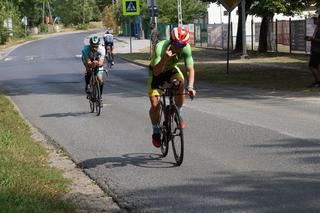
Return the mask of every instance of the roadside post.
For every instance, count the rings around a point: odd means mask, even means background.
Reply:
[[[125,16],[129,16],[129,22],[130,44],[130,53],[132,53],[132,43],[131,20],[131,16],[140,15],[140,4],[139,0],[123,0],[122,3],[123,9],[123,13]]]
[[[24,26],[25,34],[26,37],[27,35],[27,27],[28,23],[27,18],[28,17],[24,16],[21,21]]]
[[[156,0],[149,0],[147,1],[149,14],[151,18],[151,24],[153,21],[156,25],[157,24],[157,20],[158,12],[157,4]]]
[[[229,66],[230,50],[230,27],[231,17],[231,13],[236,6],[242,1],[240,0],[218,0],[225,8],[228,12],[228,34],[227,51],[227,74],[229,74]]]
[[[157,4],[156,0],[147,0],[149,14],[150,18],[151,16],[150,27],[152,23],[154,23],[156,27],[157,25],[157,21],[158,11]],[[151,53],[152,44],[151,39],[152,30],[151,29],[150,38],[150,43],[149,52]]]

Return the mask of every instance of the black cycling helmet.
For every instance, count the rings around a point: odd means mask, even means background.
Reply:
[[[100,44],[100,37],[96,36],[98,35],[94,35],[90,37],[89,42],[91,46],[99,46]]]

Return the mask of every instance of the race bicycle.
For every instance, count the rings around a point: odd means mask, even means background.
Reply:
[[[111,51],[111,47],[110,45],[106,45],[105,47],[106,53],[106,58],[107,66],[110,70],[111,69],[113,60],[113,56]]]
[[[101,111],[102,104],[101,99],[102,94],[100,92],[100,82],[97,77],[98,69],[98,67],[94,68],[93,68],[91,72],[90,82],[88,88],[89,93],[87,94],[87,98],[89,101],[91,113],[96,112],[96,115],[99,116]],[[107,72],[105,69],[104,71],[107,73]]]
[[[181,125],[182,120],[177,107],[174,100],[175,96],[180,95],[185,95],[183,94],[178,94],[178,90],[180,86],[181,82],[174,79],[169,87],[165,87],[161,88],[163,92],[160,98],[160,130],[161,138],[160,136],[161,144],[161,150],[163,157],[167,156],[169,148],[169,144],[171,141],[174,156],[177,166],[180,166],[183,161],[184,153],[184,138],[183,129]]]

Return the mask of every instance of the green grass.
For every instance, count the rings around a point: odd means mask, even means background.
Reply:
[[[305,87],[313,82],[313,78],[308,68],[308,64],[309,56],[302,54],[284,54],[268,53],[262,54],[255,52],[249,52],[250,58],[242,60],[238,58],[242,55],[238,53],[237,54],[231,53],[230,60],[229,74],[226,74],[227,67],[226,62],[226,51],[220,50],[197,48],[193,48],[193,55],[196,73],[196,79],[204,80],[216,85],[227,85],[249,87],[263,89],[299,91],[308,92],[319,91],[319,89],[308,89]],[[149,64],[148,57],[148,53],[134,53],[132,54],[120,54],[120,56],[142,64]],[[184,67],[181,62],[179,65],[184,71]]]
[[[70,203],[60,199],[63,194],[67,192],[70,181],[64,178],[61,171],[51,167],[48,163],[47,153],[40,144],[32,139],[30,130],[28,126],[20,117],[8,100],[0,92],[0,206],[1,212],[75,212],[75,207]]]

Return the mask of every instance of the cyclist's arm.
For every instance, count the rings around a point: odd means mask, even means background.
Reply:
[[[187,88],[192,88],[194,87],[195,71],[193,66],[188,66],[186,69],[187,72],[188,82]]]
[[[193,89],[194,85],[195,73],[193,59],[192,54],[191,47],[192,46],[188,45],[184,48],[183,52],[184,56],[184,61],[186,68],[187,73],[188,81],[187,87]]]
[[[97,65],[100,67],[102,67],[104,63],[105,53],[105,48],[101,46],[99,46],[98,51],[100,54],[100,59],[99,57]]]
[[[170,54],[166,53],[169,51],[170,45],[167,48],[162,57],[161,55],[163,46],[161,45],[156,45],[154,56],[153,61],[152,59],[151,65],[153,69],[153,74],[156,76],[160,74],[163,70],[169,58],[171,57]]]
[[[167,55],[164,55],[159,62],[158,64],[157,62],[157,64],[153,66],[151,65],[153,68],[153,72],[155,76],[159,75],[162,71],[165,66],[166,63],[168,59],[166,56]]]

